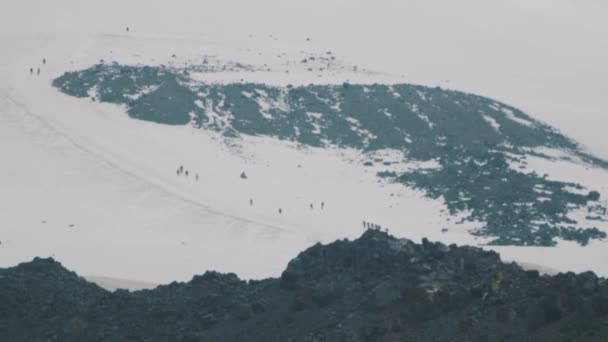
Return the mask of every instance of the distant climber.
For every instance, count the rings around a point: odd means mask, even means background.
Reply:
[[[47,59],[43,58],[42,63],[45,64],[46,64],[46,60]]]
[[[33,70],[34,72],[33,68],[30,68],[30,74],[33,74]]]
[[[182,164],[179,169],[181,173],[182,172],[184,171],[184,168]]]
[[[278,210],[279,214],[282,214],[282,210],[280,207]]]
[[[241,179],[246,179],[248,178],[245,172],[242,172],[240,176]]]
[[[324,208],[324,202],[321,202],[321,210],[325,209]]]
[[[186,171],[185,169],[185,176],[188,177],[188,173],[189,174],[187,169]]]
[[[314,203],[310,203],[310,210],[313,210],[314,209],[313,204]]]
[[[367,226],[365,221],[362,221],[363,227],[366,228]]]
[[[130,28],[128,27],[126,27],[126,32],[129,32],[130,30]]]
[[[253,204],[253,199],[251,199],[249,201],[251,207]]]
[[[37,68],[37,75],[40,75],[40,68]]]
[[[199,179],[199,177],[198,172],[195,176],[196,181],[200,180]]]

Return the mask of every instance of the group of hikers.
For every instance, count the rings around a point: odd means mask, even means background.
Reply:
[[[39,66],[36,70],[36,74],[39,75],[40,75],[41,70]],[[33,75],[34,73],[34,69],[32,66],[30,69],[30,74]],[[42,64],[44,65],[46,64],[46,60],[44,57],[42,60]]]
[[[367,229],[378,230],[382,230],[382,226],[378,224],[370,223],[372,222],[362,221],[363,227]],[[388,232],[388,228],[384,228],[385,231]]]
[[[180,166],[176,171],[177,176],[184,175],[185,177],[189,177],[190,173],[187,169],[185,169],[183,165],[180,165]],[[199,179],[199,174],[197,173],[196,172],[194,176],[196,181],[200,180]],[[326,203],[322,202],[321,201],[320,207],[321,205],[321,210],[323,210]],[[244,172],[241,174],[241,178],[246,179],[247,177]],[[310,203],[310,209],[313,211],[314,207],[313,203]],[[253,199],[250,199],[250,206],[253,206]],[[283,209],[279,208],[279,214],[282,214],[282,210]]]
[[[183,174],[185,177],[189,177],[189,173],[187,169],[184,169],[183,165],[182,165],[176,170],[176,174],[179,176]],[[199,176],[197,172],[195,175],[195,180],[197,181],[199,180]]]
[[[178,169],[176,171],[177,176],[185,175],[183,176],[188,177],[189,177],[190,173],[187,169],[185,169],[183,165],[180,165]],[[323,200],[320,204],[321,211],[322,210],[324,210],[325,204]],[[197,182],[199,179],[199,174],[195,173],[194,177]],[[309,206],[310,210],[314,210],[314,204],[312,203],[311,202]],[[248,178],[247,177],[245,173],[243,172],[240,177],[244,179]],[[278,212],[281,216],[283,212],[282,208],[278,208]],[[253,206],[253,200],[251,197],[249,201],[250,206]]]

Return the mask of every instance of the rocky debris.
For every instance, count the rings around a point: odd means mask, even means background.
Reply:
[[[382,231],[368,230],[356,241],[340,240],[328,245],[316,244],[300,254],[290,262],[280,278],[251,281],[240,280],[236,275],[208,272],[185,283],[173,283],[150,290],[109,292],[80,278],[51,259],[39,259],[0,271],[0,341],[349,341],[608,341],[608,286],[605,280],[591,273],[542,276],[536,271],[525,271],[515,264],[502,264],[498,254],[471,247],[430,242],[426,238],[421,245],[405,239],[397,239]]]
[[[600,197],[600,193],[596,191],[590,191],[587,197],[589,201],[599,201]]]

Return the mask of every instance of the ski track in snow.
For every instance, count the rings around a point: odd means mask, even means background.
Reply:
[[[197,206],[199,206],[210,213],[227,217],[244,222],[258,224],[268,228],[272,228],[281,231],[285,231],[284,227],[277,226],[249,219],[243,217],[220,211],[206,204],[200,202],[176,191],[172,191],[159,184],[149,180],[142,174],[137,174],[124,167],[121,167],[119,163],[113,161],[108,157],[100,154],[91,149],[86,147],[86,143],[80,143],[73,138],[67,133],[62,132],[48,123],[41,117],[29,111],[25,105],[18,103],[9,96],[5,99],[21,109],[27,115],[33,117],[43,125],[45,129],[57,134],[61,139],[65,139],[76,148],[104,162],[109,166],[118,170],[145,183],[148,186],[161,190],[166,193],[177,197],[181,200]]]
[[[303,57],[326,54],[326,46],[291,41],[277,42],[263,37],[226,37],[209,34],[141,32],[117,33],[125,26],[118,20],[101,24],[94,21],[81,32],[54,26],[52,14],[21,30],[4,30],[0,67],[0,190],[0,267],[11,266],[38,256],[53,256],[77,273],[161,283],[188,279],[209,269],[236,273],[243,278],[278,276],[289,260],[313,243],[360,236],[362,219],[388,227],[393,235],[418,240],[423,237],[448,243],[483,244],[466,232],[476,224],[456,225],[458,218],[445,216],[441,202],[429,200],[420,193],[397,184],[378,183],[376,169],[361,167],[362,156],[354,151],[301,148],[290,143],[252,137],[228,141],[214,133],[186,127],[171,127],[129,119],[121,107],[68,97],[50,86],[51,80],[66,71],[86,68],[102,59],[128,64],[175,65],[198,62],[204,56],[216,56],[222,60],[261,65],[268,63],[271,72],[196,73],[196,79],[217,82],[251,81],[277,84],[405,82],[402,76],[379,72],[345,70],[354,66],[338,58],[338,68],[323,73],[307,71],[309,66],[297,62]],[[608,276],[606,241],[593,241],[586,247],[562,241],[557,248],[529,247],[494,247],[505,259],[526,262],[562,271],[592,271]],[[608,193],[606,172],[565,163],[554,164],[533,157],[528,166],[530,170],[562,170],[559,175]],[[176,177],[175,170],[181,164],[202,176],[199,182]],[[41,68],[41,76],[29,75],[29,67]],[[245,182],[237,176],[244,170],[250,176]],[[323,213],[317,208],[321,200],[327,204]],[[316,203],[313,213],[307,208],[310,201]],[[57,9],[74,2],[64,0]],[[118,14],[121,19],[134,8]],[[39,61],[44,57],[49,62],[43,66]],[[254,207],[249,207],[249,198],[254,198]],[[282,206],[284,215],[276,212]]]
[[[182,240],[200,244],[200,237],[191,233],[193,223],[200,222],[207,230],[210,223],[230,233],[225,239],[235,235],[234,230],[248,229],[247,220],[200,209],[200,205],[193,204],[166,192],[133,175],[116,168],[75,145],[40,122],[20,122],[24,117],[13,118],[3,115],[3,138],[11,142],[17,137],[15,146],[23,152],[28,152],[24,158],[15,153],[6,153],[4,161],[9,165],[14,165],[14,170],[4,169],[2,188],[5,192],[1,198],[2,202],[4,224],[1,255],[2,263],[14,263],[25,260],[37,255],[49,256],[54,255],[76,269],[102,272],[131,277],[150,278],[165,281],[188,278],[186,274],[174,273],[162,266],[164,260],[156,260],[160,267],[152,267],[146,263],[155,259],[153,255],[160,252],[153,236],[147,248],[139,248],[149,231],[146,226],[158,219],[155,210],[163,211],[158,202],[171,202],[169,209],[182,212],[187,209],[187,215],[200,210],[202,215],[187,225],[179,221],[181,215],[168,214],[163,223],[168,225],[169,231],[161,231],[161,239]],[[115,221],[102,219],[106,215],[115,215],[116,203],[136,202],[137,215],[150,215],[149,220],[134,219],[124,214]],[[280,235],[275,228],[267,231],[268,225],[255,224],[247,234]],[[78,214],[80,200],[87,206],[108,208],[84,217]],[[59,173],[52,173],[52,167],[46,164],[43,156],[52,155],[61,165]],[[87,192],[92,190],[93,196],[104,195],[102,188],[114,184],[110,197],[102,200],[91,199]],[[188,265],[181,265],[181,269],[192,267],[188,272],[200,272],[200,266],[207,262],[194,259]],[[183,255],[172,255],[165,261],[167,266],[177,262],[184,263]],[[86,174],[88,183],[79,184],[78,180],[85,168],[95,172]],[[57,200],[56,195],[61,198],[59,208],[50,214],[47,209]],[[220,268],[231,269],[224,260],[214,260]],[[100,262],[104,259],[107,264],[99,268],[91,267],[91,262]],[[212,239],[217,232],[207,231],[204,237]],[[128,243],[116,248],[113,239]],[[61,228],[49,232],[46,228],[60,224]],[[87,239],[82,234],[97,236],[97,241]],[[124,229],[126,225],[131,231],[116,229],[116,222]],[[22,201],[14,200],[20,195],[29,196]],[[13,149],[15,145],[3,144],[6,149]],[[102,220],[103,225],[97,225],[91,220]],[[38,235],[52,234],[39,241]],[[43,170],[36,169],[39,162],[44,166]],[[75,184],[79,189],[68,191]],[[200,251],[200,257],[204,257],[207,253]],[[237,252],[226,246],[226,251]],[[110,179],[96,180],[99,176]],[[40,197],[45,198],[41,203],[37,203]],[[6,128],[19,130],[6,132]],[[134,263],[121,263],[123,259]],[[35,177],[26,177],[33,172]],[[122,233],[128,233],[127,240]],[[213,268],[210,262],[207,267]],[[250,276],[257,275],[253,271]],[[274,272],[280,271],[280,266]]]

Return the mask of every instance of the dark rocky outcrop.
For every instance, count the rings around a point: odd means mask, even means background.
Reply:
[[[608,285],[592,273],[543,276],[536,271],[526,271],[514,264],[503,264],[496,253],[469,247],[448,246],[424,240],[422,244],[397,239],[379,231],[370,230],[355,241],[341,240],[328,245],[315,245],[292,260],[280,278],[245,282],[235,275],[208,272],[185,283],[174,283],[151,290],[132,292],[123,291],[109,292],[80,278],[51,259],[39,259],[0,271],[0,341],[599,341],[608,340]]]

